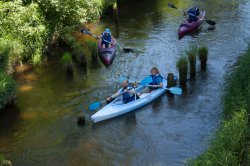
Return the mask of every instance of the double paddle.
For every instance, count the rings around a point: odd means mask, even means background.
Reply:
[[[178,9],[174,4],[170,3],[168,3],[168,7],[179,10],[179,11],[184,12],[185,12],[185,11]],[[205,19],[205,20],[208,24],[212,26],[216,25],[216,22],[214,21]]]
[[[89,30],[85,29],[81,29],[81,33],[92,36],[93,37],[96,39],[100,39],[101,38],[96,35],[92,34]],[[117,43],[115,44],[120,48],[126,53],[132,52],[136,53],[136,51],[130,48],[126,48],[121,46]],[[104,40],[107,42],[111,44],[113,44],[111,42]]]
[[[95,102],[90,105],[89,108],[90,111],[93,111],[101,107],[101,105],[107,101],[108,100],[104,100],[100,102]],[[151,85],[147,85],[149,84],[153,81],[151,76],[149,76],[147,77],[140,82],[139,84],[143,86],[153,86]],[[182,93],[182,89],[177,87],[173,87],[169,88],[163,88],[169,90],[170,92],[174,94],[181,95]],[[119,94],[121,95],[124,93]]]

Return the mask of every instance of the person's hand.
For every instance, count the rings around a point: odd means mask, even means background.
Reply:
[[[105,100],[109,101],[112,100],[112,99],[113,98],[109,97]]]

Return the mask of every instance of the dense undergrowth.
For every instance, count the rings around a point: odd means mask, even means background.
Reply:
[[[73,40],[71,36],[71,32],[81,25],[85,23],[97,21],[105,8],[113,4],[117,0],[73,0],[69,1],[61,0],[56,1],[54,0],[0,0],[0,66],[0,94],[1,92],[0,101],[0,109],[3,108],[5,103],[8,103],[10,97],[15,91],[13,80],[7,75],[17,65],[22,64],[23,62],[35,65],[41,63],[44,58],[49,55],[51,45],[58,39]],[[68,44],[75,43],[71,41]]]
[[[211,166],[218,165],[226,166],[231,165],[250,165],[250,129],[249,131],[250,123],[249,121],[250,107],[250,48],[249,48],[244,55],[241,56],[236,65],[235,69],[232,73],[227,79],[227,84],[224,95],[223,100],[223,117],[224,119],[221,125],[217,131],[213,140],[210,145],[209,149],[195,160],[191,161],[189,165],[207,165]]]

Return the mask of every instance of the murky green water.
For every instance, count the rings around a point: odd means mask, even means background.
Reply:
[[[118,27],[106,20],[101,23],[101,27],[110,27],[121,45],[134,48],[139,51],[140,55],[130,54],[123,54],[118,56],[111,67],[105,68],[100,62],[97,66],[89,57],[87,71],[75,66],[74,78],[66,77],[64,68],[56,60],[52,60],[41,67],[18,77],[19,88],[18,99],[18,107],[14,112],[10,111],[4,118],[0,117],[0,150],[8,159],[12,160],[14,165],[37,166],[74,165],[184,165],[187,158],[196,156],[206,149],[209,138],[218,124],[221,111],[221,92],[224,86],[224,77],[230,70],[237,58],[246,48],[250,40],[250,1],[230,1],[226,0],[218,1],[197,1],[127,0],[122,2],[119,9],[120,15],[120,23]],[[177,74],[176,61],[192,43],[205,44],[209,49],[208,71],[204,73],[198,72],[196,81],[189,83],[187,94],[173,99],[163,96],[152,103],[130,114],[93,126],[88,122],[85,127],[78,127],[76,121],[79,111],[88,106],[91,102],[101,100],[115,91],[118,87],[117,79],[122,75],[137,81],[147,75],[151,67],[158,66],[165,77],[169,71]],[[175,3],[178,7],[185,9],[192,4],[199,4],[200,8],[207,11],[207,19],[215,20],[217,24],[215,31],[208,31],[208,24],[204,23],[201,30],[197,33],[179,40],[177,36],[177,29],[183,18],[179,12],[173,9],[167,8],[167,2]],[[84,111],[89,115],[95,112]]]

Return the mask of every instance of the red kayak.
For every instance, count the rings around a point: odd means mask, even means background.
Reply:
[[[107,66],[111,65],[115,57],[116,53],[116,41],[113,41],[112,39],[112,43],[111,48],[102,48],[101,44],[101,40],[99,40],[98,45],[98,53],[100,57],[100,58],[105,66]]]
[[[199,19],[196,21],[192,22],[188,22],[188,20],[185,20],[180,26],[178,30],[178,35],[180,36],[184,36],[185,34],[190,32],[198,28],[202,23],[205,19],[205,11],[202,11],[199,16]]]

